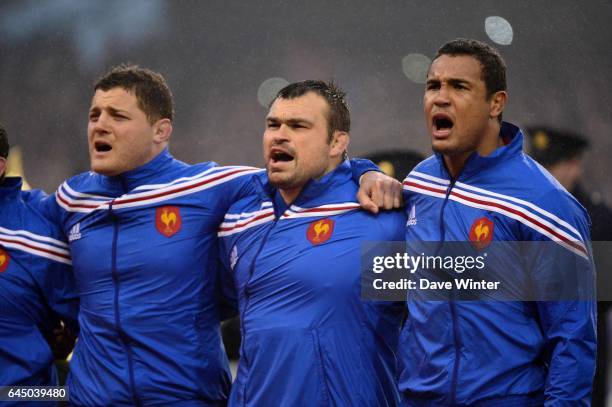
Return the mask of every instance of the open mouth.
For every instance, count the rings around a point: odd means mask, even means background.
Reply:
[[[103,141],[96,141],[94,145],[95,151],[98,152],[107,152],[112,150],[112,146],[109,144]]]
[[[287,152],[283,150],[274,149],[271,151],[270,158],[273,163],[280,162],[286,162],[293,161],[294,157],[290,154]]]
[[[436,114],[433,118],[433,125],[435,129],[435,130],[440,131],[448,130],[452,129],[452,128],[454,124],[452,120],[447,115],[441,114]]]

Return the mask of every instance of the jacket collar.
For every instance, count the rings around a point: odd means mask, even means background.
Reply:
[[[159,154],[149,162],[132,170],[127,171],[119,175],[111,177],[102,176],[108,183],[114,186],[121,186],[123,192],[128,192],[139,186],[151,183],[158,183],[161,175],[165,173],[171,168],[172,164],[175,160],[166,148]]]
[[[20,195],[22,187],[22,177],[6,177],[0,185],[0,201],[7,201],[15,199],[16,197]]]
[[[306,183],[296,199],[296,200],[290,204],[299,206],[312,201],[325,201],[324,195],[329,192],[334,190],[352,179],[352,173],[350,161],[346,160],[332,171],[317,180],[312,179]],[[266,172],[264,171],[255,175],[260,191],[261,197],[267,200],[273,200],[278,189],[270,183]]]
[[[458,178],[463,180],[481,172],[486,169],[492,168],[500,163],[504,162],[513,157],[521,154],[523,149],[523,135],[520,128],[508,122],[502,122],[499,137],[503,139],[504,145],[496,149],[489,156],[480,156],[477,152],[473,152],[466,161],[465,165]],[[442,154],[436,152],[435,154],[442,169],[444,174],[448,174],[444,162]]]

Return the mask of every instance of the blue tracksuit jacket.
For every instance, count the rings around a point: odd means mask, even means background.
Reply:
[[[62,240],[60,231],[31,206],[23,201],[30,198],[31,193],[21,192],[22,178],[6,178],[0,186],[0,385],[56,385],[57,381],[52,352],[47,342],[54,319],[60,318],[76,331],[77,327],[78,301],[75,290],[68,245]]]
[[[406,405],[583,405],[588,405],[595,364],[595,307],[592,301],[543,301],[537,302],[497,301],[419,301],[409,296],[407,323],[402,331],[400,348],[402,367],[398,383]],[[441,156],[436,154],[418,165],[404,181],[406,208],[409,217],[406,228],[406,242],[429,241],[475,241],[474,225],[484,219],[493,241],[528,241],[557,242],[559,249],[554,257],[537,251],[520,258],[493,259],[506,276],[512,276],[515,283],[523,277],[535,279],[537,285],[546,286],[547,275],[568,266],[593,278],[594,271],[590,257],[589,222],[587,212],[545,170],[522,152],[522,134],[517,127],[504,122],[500,135],[507,144],[486,157],[471,155],[458,179],[450,179]],[[483,237],[483,230],[475,230]]]
[[[358,187],[351,178],[351,165],[346,161],[335,170],[317,181],[310,181],[288,209],[263,172],[255,177],[256,193],[237,202],[230,208],[220,229],[222,256],[237,288],[241,320],[242,342],[240,363],[230,399],[231,406],[392,406],[398,403],[396,383],[396,349],[402,310],[392,303],[365,302],[360,299],[360,255],[362,241],[403,240],[405,217],[400,212],[389,212],[374,216],[361,211],[355,197]]]
[[[61,185],[45,207],[48,215],[60,223],[69,241],[81,305],[80,317],[81,331],[74,353],[68,382],[71,402],[78,405],[226,405],[230,385],[230,372],[220,336],[220,321],[217,229],[231,203],[251,194],[251,176],[261,170],[249,167],[219,167],[212,163],[188,165],[175,159],[165,150],[147,164],[112,178],[91,172],[75,176]],[[369,161],[360,166],[367,171]]]
[[[71,371],[68,381],[71,402],[78,405],[224,405],[229,394],[230,372],[220,336],[217,288],[218,254],[216,231],[230,203],[236,200],[249,184],[247,175],[259,170],[248,167],[217,167],[213,162],[191,166],[176,160],[166,150],[143,166],[115,177],[109,177],[91,172],[80,174],[63,183],[47,203],[46,210],[61,226],[69,241],[81,307],[79,319],[81,330],[71,363]]]

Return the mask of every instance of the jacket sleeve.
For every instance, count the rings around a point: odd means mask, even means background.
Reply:
[[[546,235],[535,232],[530,236],[530,262],[536,297],[536,307],[542,332],[545,338],[544,361],[547,365],[548,371],[545,390],[545,406],[581,405],[590,406],[596,354],[596,333],[595,270],[589,240],[589,217],[581,206],[565,197],[561,199],[557,196],[554,205],[556,214],[565,224],[551,224],[557,234],[569,236],[568,240],[561,244],[562,238],[553,242]]]
[[[56,193],[49,195],[43,194],[45,193],[39,190],[22,192],[22,197],[27,204],[39,212],[50,222],[56,225],[60,225],[62,218],[61,208],[59,206],[56,201]]]
[[[49,306],[55,315],[59,317],[73,332],[78,333],[78,323],[79,301],[77,294],[72,267],[68,265],[52,261],[48,268],[42,283],[46,298]]]
[[[359,185],[361,176],[370,171],[382,172],[378,166],[377,166],[371,161],[367,159],[357,158],[352,158],[350,162],[352,173],[352,177],[355,182]]]
[[[213,203],[207,200],[204,204],[212,209],[217,217],[221,220],[231,205],[243,198],[254,194],[253,182],[255,182],[254,175],[264,170],[252,167],[232,166],[217,166],[215,170],[216,177],[214,189],[214,198]]]
[[[221,249],[219,250],[218,273],[218,282],[219,290],[216,291],[219,293],[219,305],[220,319],[223,321],[232,318],[238,314],[237,293],[235,287],[231,269],[227,259],[226,252]]]
[[[77,294],[75,279],[71,263],[69,250],[67,245],[64,247],[59,247],[59,243],[63,242],[63,237],[59,238],[61,236],[58,228],[54,224],[52,228],[54,232],[52,235],[58,243],[54,243],[55,250],[64,253],[67,258],[60,261],[56,260],[48,260],[40,263],[45,269],[40,274],[38,283],[49,307],[55,316],[64,322],[74,333],[78,333],[78,324],[79,298]]]

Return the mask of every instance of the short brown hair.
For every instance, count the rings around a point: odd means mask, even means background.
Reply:
[[[100,90],[105,91],[118,87],[122,88],[129,92],[134,92],[140,109],[146,114],[150,123],[153,123],[160,119],[165,118],[172,120],[174,115],[173,100],[172,94],[163,76],[156,72],[134,65],[123,64],[114,67],[97,81],[94,86],[94,91]]]
[[[331,141],[335,131],[350,132],[350,115],[346,98],[346,94],[333,82],[328,82],[317,80],[304,80],[304,81],[293,83],[286,86],[277,93],[276,97],[271,104],[277,99],[292,99],[300,97],[309,92],[313,92],[324,98],[329,106],[328,118],[328,131],[329,141]]]

